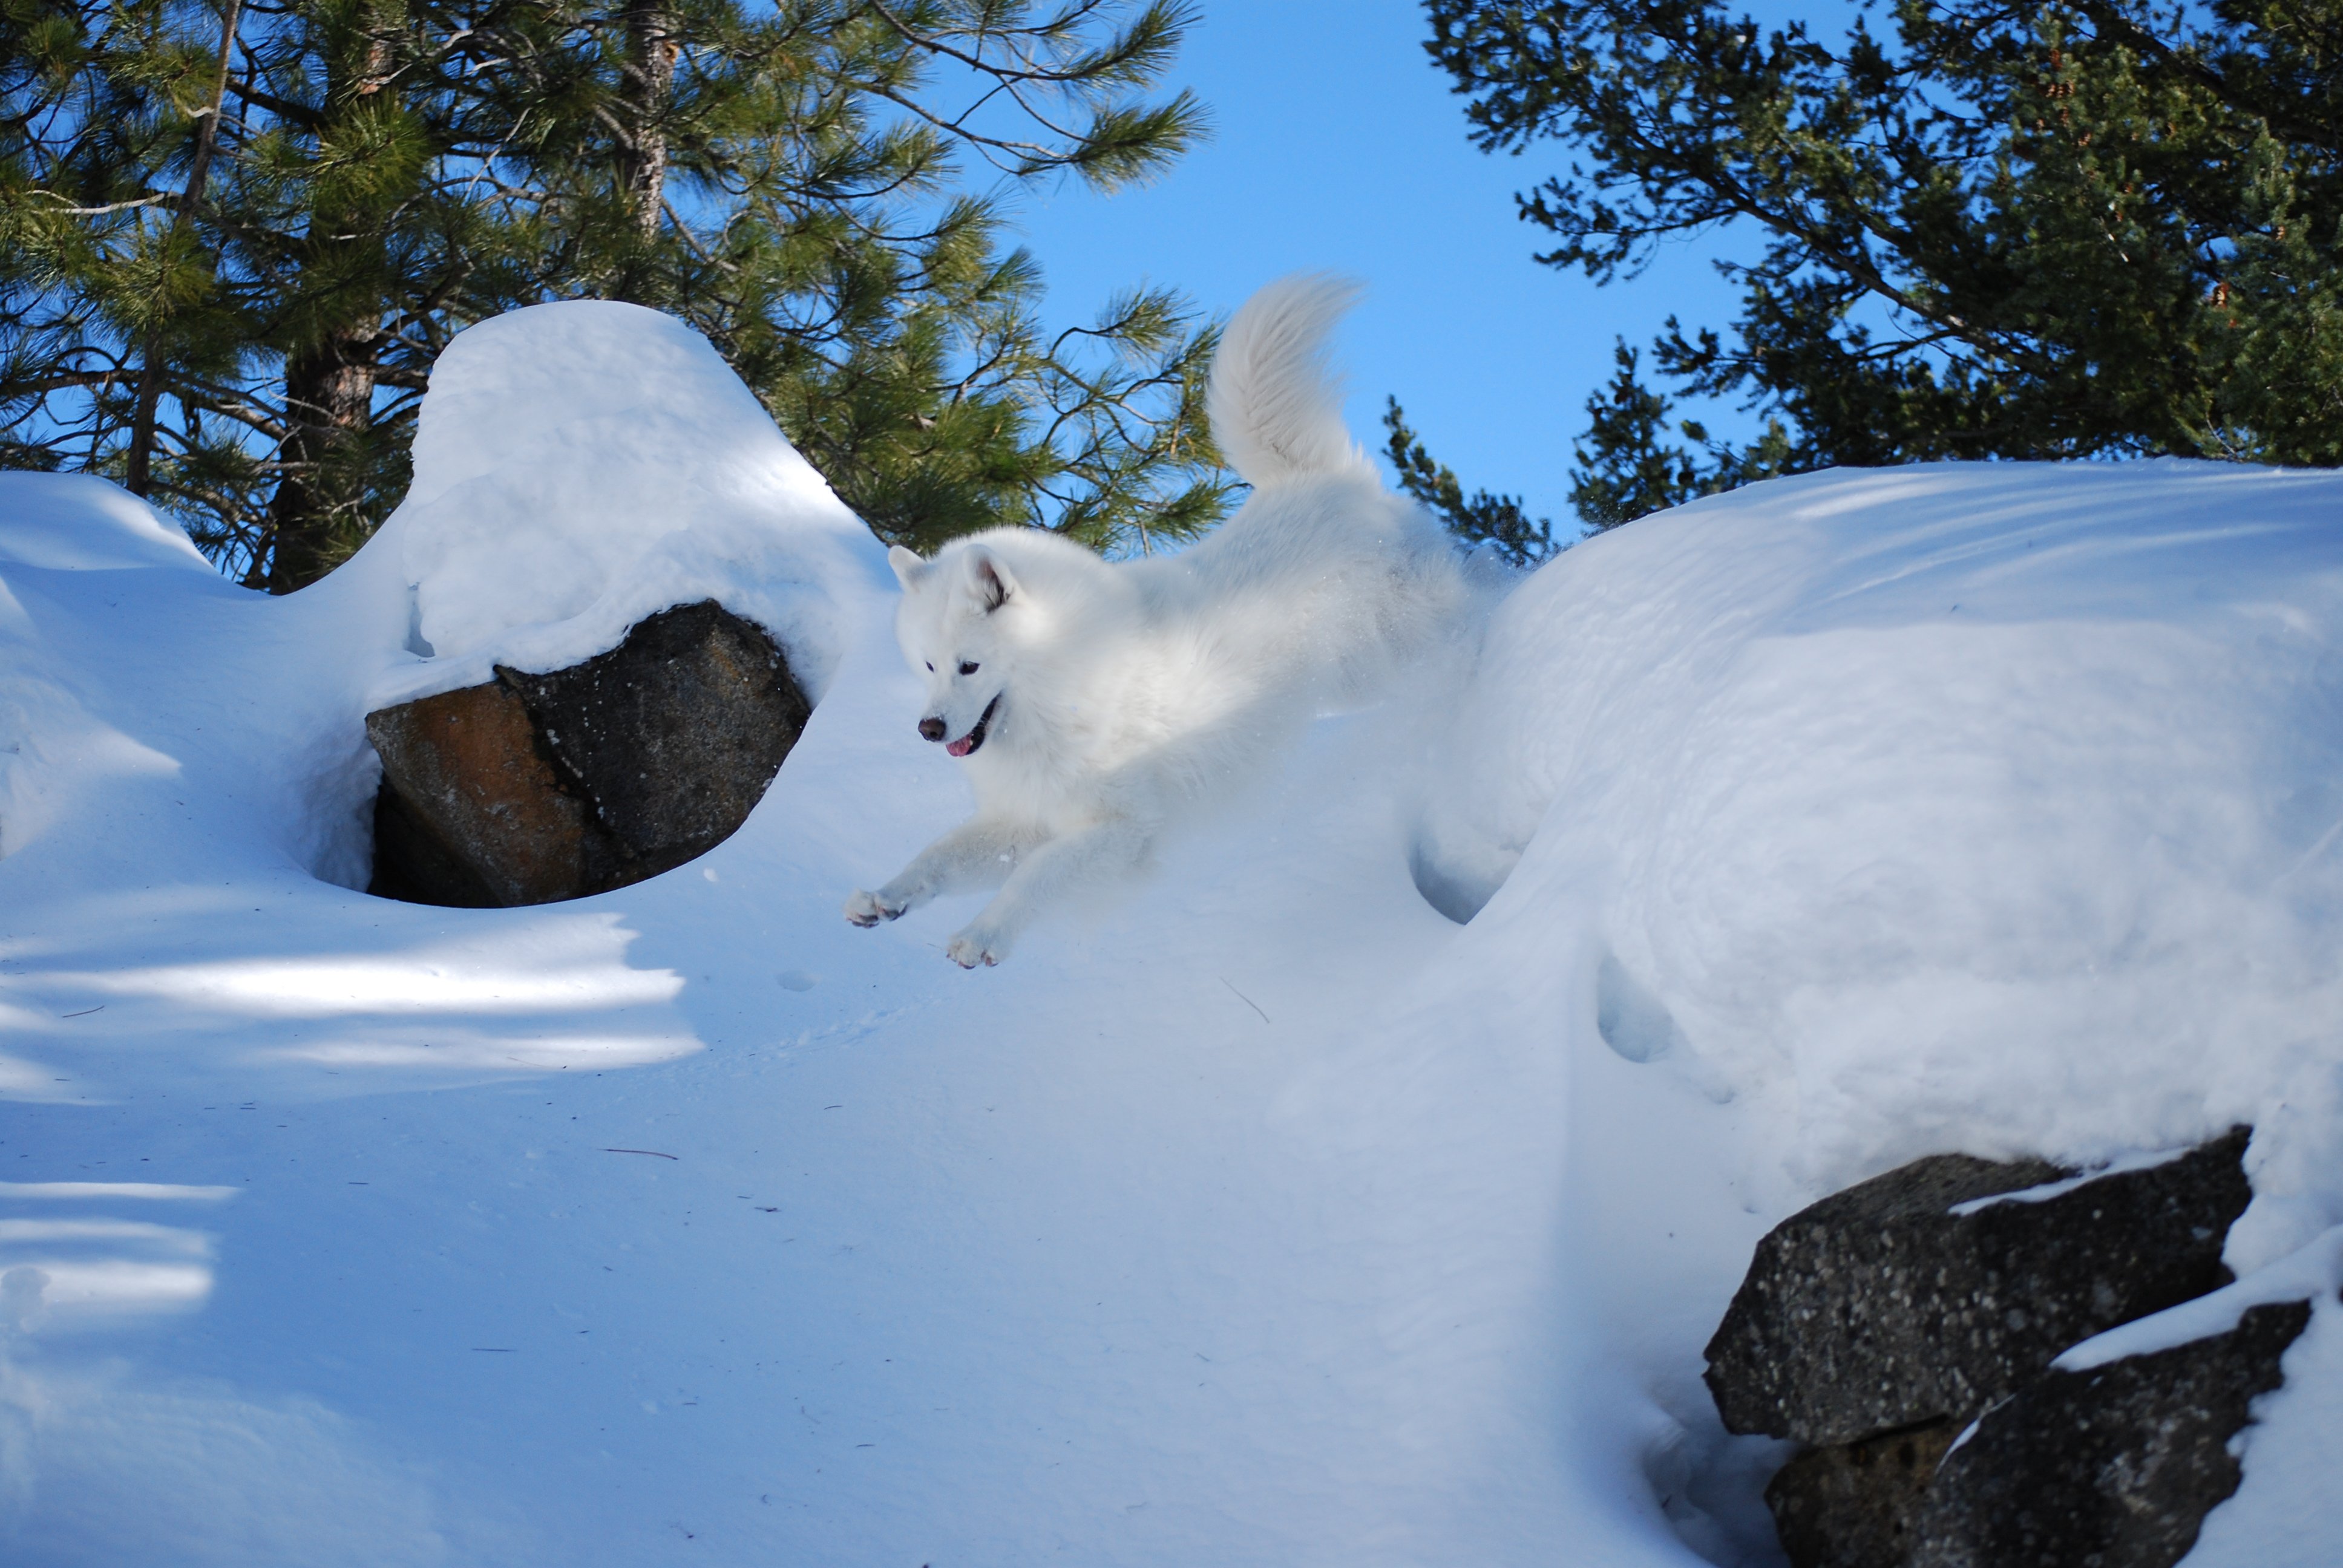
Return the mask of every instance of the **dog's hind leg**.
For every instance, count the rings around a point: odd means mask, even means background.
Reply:
[[[1031,826],[978,816],[934,840],[895,877],[876,891],[857,891],[846,901],[845,917],[850,923],[866,928],[899,917],[942,894],[999,885],[1041,839],[1040,830]]]
[[[947,955],[964,968],[996,964],[1008,955],[1020,931],[1037,913],[1079,887],[1109,879],[1137,869],[1150,853],[1155,835],[1150,827],[1131,818],[1117,818],[1080,831],[1050,839],[1021,857],[997,896],[946,947]]]

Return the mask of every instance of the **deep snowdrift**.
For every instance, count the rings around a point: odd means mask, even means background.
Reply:
[[[971,976],[940,957],[965,901],[862,933],[837,908],[965,809],[950,765],[918,739],[880,555],[702,343],[648,312],[563,305],[467,333],[434,375],[411,501],[356,561],[289,600],[229,588],[146,508],[96,480],[0,477],[0,1542],[23,1563],[1677,1563],[1763,1556],[1765,1443],[1724,1441],[1699,1382],[1700,1351],[1761,1231],[1822,1191],[1936,1149],[2097,1160],[2255,1123],[2256,1201],[2230,1241],[2239,1293],[2335,1276],[2343,1210],[2343,1042],[2333,956],[2343,915],[2343,478],[2193,466],[1930,467],[1779,482],[1646,520],[1561,557],[1500,607],[1477,664],[1316,728],[1272,785],[1172,848],[1161,874]],[[711,592],[777,631],[821,698],[809,731],[748,826],[700,862],[608,896],[527,910],[426,910],[365,898],[366,709],[517,663],[546,668],[606,648],[640,614]],[[2329,1290],[2192,1563],[2325,1563],[2342,1532],[2343,1333]]]

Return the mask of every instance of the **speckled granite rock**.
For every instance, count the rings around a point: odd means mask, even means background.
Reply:
[[[1937,1420],[1965,1422],[2041,1373],[2061,1351],[2100,1332],[2216,1289],[2228,1278],[2219,1261],[2227,1230],[2252,1196],[2241,1165],[2247,1131],[2243,1129],[2166,1163],[2076,1181],[2069,1189],[1970,1207],[1976,1201],[2059,1182],[2067,1173],[2038,1161],[1999,1164],[1958,1155],[1926,1158],[1823,1200],[1768,1232],[1708,1350],[1707,1381],[1727,1428],[1833,1446]]]
[[[1909,1568],[2010,1568],[2018,1564],[2073,1564],[2079,1568],[2171,1568],[2192,1550],[2206,1515],[2237,1489],[2243,1473],[2227,1442],[2248,1422],[2250,1400],[2280,1386],[2282,1353],[2309,1322],[2308,1301],[2249,1308],[2233,1332],[2081,1372],[2054,1372],[1984,1416],[1967,1440],[1945,1457],[1915,1526]]]

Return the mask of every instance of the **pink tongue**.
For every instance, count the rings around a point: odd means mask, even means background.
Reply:
[[[973,739],[972,735],[950,742],[947,746],[947,753],[955,758],[964,757],[970,750]]]

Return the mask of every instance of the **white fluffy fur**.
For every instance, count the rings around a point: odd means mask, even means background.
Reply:
[[[1388,490],[1347,436],[1325,360],[1325,337],[1355,293],[1337,280],[1305,276],[1267,286],[1230,322],[1214,367],[1209,404],[1218,440],[1255,489],[1236,516],[1182,554],[1113,564],[1043,530],[1004,528],[952,543],[929,561],[900,548],[890,554],[905,591],[897,626],[905,655],[928,683],[922,733],[958,746],[992,712],[980,744],[963,759],[979,800],[975,816],[927,848],[890,882],[847,900],[847,919],[864,927],[901,915],[942,893],[997,885],[1000,892],[949,944],[949,956],[965,967],[999,962],[1028,920],[1075,887],[1141,868],[1167,824],[1244,778],[1316,709],[1363,698],[1404,656],[1439,635],[1466,595],[1457,555],[1434,520]]]
[[[1216,354],[1206,405],[1211,426],[1230,462],[1248,483],[1260,487],[1353,471],[1373,479],[1373,466],[1353,443],[1342,418],[1340,384],[1329,368],[1327,338],[1361,292],[1353,283],[1322,275],[1299,275],[1275,281],[1259,291],[1227,326]]]

